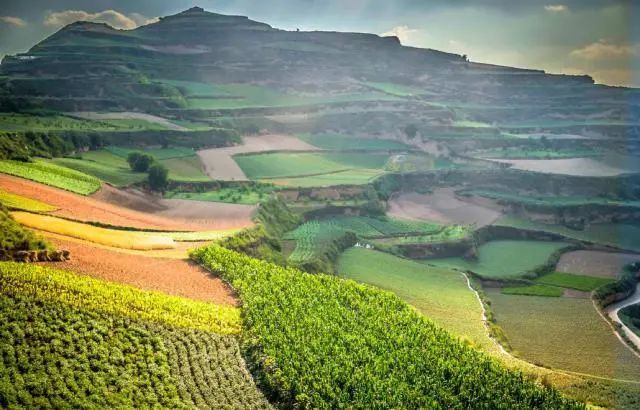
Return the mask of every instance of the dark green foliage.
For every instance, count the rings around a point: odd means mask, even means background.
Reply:
[[[628,306],[622,309],[617,313],[622,322],[626,324],[633,332],[640,336],[640,304],[636,304],[634,305]]]
[[[139,152],[130,152],[127,156],[127,161],[132,171],[137,172],[147,172],[154,161],[154,157],[148,154]]]
[[[584,405],[564,398],[554,389],[541,387],[526,379],[522,374],[506,369],[496,361],[469,347],[443,330],[391,293],[326,275],[310,275],[293,268],[284,268],[216,246],[197,250],[192,256],[233,285],[242,298],[245,329],[244,347],[260,383],[273,399],[286,408],[453,408],[529,409],[533,408],[584,409]]]
[[[163,192],[166,188],[168,184],[168,170],[163,164],[155,163],[149,167],[148,172],[148,182],[151,190],[156,191]]]
[[[636,262],[626,266],[618,281],[604,285],[596,289],[593,293],[593,298],[599,303],[601,307],[605,307],[612,303],[625,298],[635,291],[640,271],[640,263]]]
[[[47,245],[45,241],[35,235],[30,231],[25,229],[13,219],[4,206],[0,203],[0,251],[8,251],[31,250],[46,249]]]
[[[409,125],[405,126],[404,131],[405,135],[410,139],[414,139],[416,137],[417,133],[418,130],[416,125],[414,124],[407,124]]]

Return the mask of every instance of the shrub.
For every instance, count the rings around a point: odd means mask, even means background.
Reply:
[[[127,161],[131,169],[135,172],[147,172],[154,161],[154,159],[151,155],[143,153],[135,152],[130,152],[127,157]]]
[[[168,184],[168,169],[161,164],[156,163],[149,167],[148,182],[151,189],[155,191],[163,192],[166,188]]]

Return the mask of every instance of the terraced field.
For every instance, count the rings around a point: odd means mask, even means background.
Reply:
[[[411,147],[398,141],[385,139],[359,138],[347,135],[334,133],[317,133],[315,134],[308,133],[304,134],[299,134],[298,138],[312,145],[322,149],[343,151],[348,150],[388,151],[392,150],[396,151],[401,150],[410,150]]]
[[[5,319],[0,326],[0,330],[5,337],[0,342],[0,377],[0,398],[9,407],[155,407],[201,407],[270,408],[269,404],[255,386],[241,356],[237,339],[230,334],[239,332],[239,309],[226,307],[148,292],[74,275],[58,270],[20,264],[0,263],[0,276],[4,285],[0,291],[0,311]],[[15,326],[27,322],[31,326]]]
[[[484,278],[491,279],[501,279],[518,277],[546,263],[550,256],[555,252],[568,245],[567,243],[559,242],[496,240],[485,243],[478,248],[478,260],[468,260],[458,257],[452,258],[432,259],[424,262],[437,266],[468,270],[473,272]]]
[[[39,182],[48,185],[84,195],[88,195],[100,189],[100,181],[96,178],[87,174],[64,167],[40,161],[30,162],[20,162],[16,161],[0,160],[0,173],[4,173]]]
[[[640,201],[621,201],[598,197],[581,197],[575,196],[571,197],[565,196],[531,196],[488,190],[464,190],[462,194],[470,194],[506,202],[511,203],[540,206],[566,206],[601,205],[636,207],[640,207]]]
[[[147,176],[145,173],[137,173],[132,171],[125,159],[115,155],[110,152],[105,150],[99,151],[90,151],[82,154],[82,159],[62,158],[56,158],[52,160],[53,163],[91,175],[115,186],[122,187],[126,186],[146,180]]]
[[[340,256],[337,272],[339,276],[375,286],[393,292],[427,317],[457,336],[470,341],[483,351],[496,352],[496,344],[490,340],[482,318],[482,311],[480,303],[473,292],[468,288],[466,280],[462,274],[445,269],[433,267],[387,254],[362,248],[351,248]]]
[[[17,210],[40,213],[43,213],[55,211],[57,208],[51,205],[23,196],[14,194],[0,190],[0,203],[11,210]]]

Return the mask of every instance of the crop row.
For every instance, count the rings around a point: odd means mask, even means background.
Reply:
[[[287,406],[299,406],[303,408],[474,408],[508,409],[531,408],[585,408],[582,404],[564,398],[555,390],[541,387],[519,373],[508,370],[492,359],[466,345],[418,313],[391,293],[323,274],[311,275],[292,268],[285,268],[249,257],[214,245],[194,252],[192,256],[211,270],[220,274],[237,289],[243,302],[243,313],[246,334],[244,347],[262,382],[274,399]]]
[[[37,295],[3,287],[0,291],[0,336],[0,407],[9,408],[266,408],[270,406],[255,385],[245,366],[236,337],[219,335],[210,332],[144,321],[115,313],[95,309],[95,302],[88,306],[74,305],[52,299],[42,299]],[[27,265],[18,265],[23,269],[29,269]],[[139,306],[141,312],[148,307]],[[84,295],[90,300],[93,295]]]
[[[50,212],[56,210],[55,207],[40,201],[29,198],[19,195],[14,194],[1,190],[0,191],[0,202],[6,207],[10,209],[15,209],[27,211],[32,212]]]
[[[67,168],[50,163],[40,161],[32,162],[25,162],[5,160],[0,160],[0,172],[28,179],[48,185],[84,195],[90,194],[100,189],[100,181],[96,178],[75,170]]]

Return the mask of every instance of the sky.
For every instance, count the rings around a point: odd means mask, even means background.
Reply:
[[[0,0],[0,56],[25,51],[63,26],[77,20],[103,21],[117,28],[128,29],[153,22],[160,16],[173,14],[196,5],[213,12],[244,15],[282,29],[364,32],[398,36],[404,45],[436,49],[467,55],[473,61],[527,68],[543,69],[550,73],[589,74],[599,83],[640,87],[640,0],[202,0],[198,1],[188,0]]]

